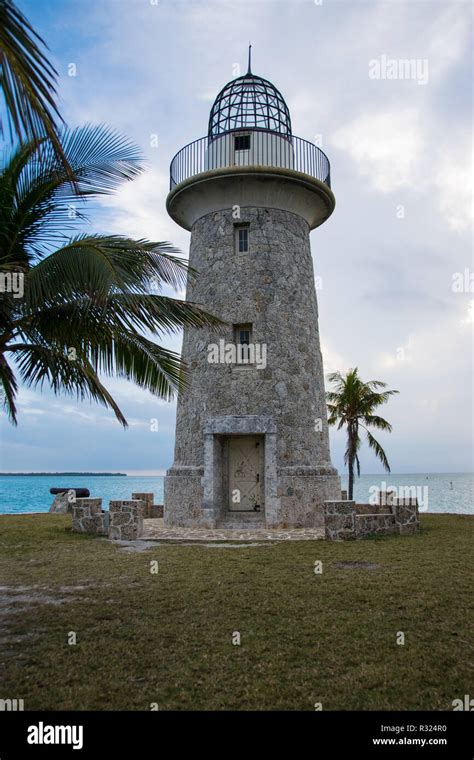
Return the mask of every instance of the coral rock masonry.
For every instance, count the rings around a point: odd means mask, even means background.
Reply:
[[[376,535],[398,534],[403,535],[419,532],[420,526],[418,516],[418,505],[416,500],[393,499],[392,503],[385,506],[357,504],[353,501],[327,501],[324,506],[325,520],[325,538],[331,540],[354,540]]]
[[[102,498],[77,498],[72,505],[72,531],[82,533],[92,533],[100,535],[107,535],[108,522],[109,514],[102,510]]]
[[[108,535],[110,539],[119,540],[134,540],[140,537],[143,531],[143,520],[144,502],[137,500],[121,500],[119,501],[110,501],[109,508],[110,518]]]

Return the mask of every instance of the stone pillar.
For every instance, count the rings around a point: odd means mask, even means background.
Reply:
[[[117,540],[134,540],[140,537],[143,531],[143,519],[144,503],[140,500],[114,500],[109,502],[109,508],[110,518],[108,535],[110,539]]]
[[[352,540],[356,539],[356,517],[355,502],[347,500],[340,501],[324,501],[325,530],[325,538],[331,540]]]
[[[420,528],[418,517],[418,504],[416,498],[414,501],[410,499],[397,499],[392,507],[392,511],[395,518],[395,521],[399,528],[399,532],[403,535],[418,532]]]
[[[107,528],[108,516],[102,509],[102,498],[77,498],[72,505],[72,531],[82,533],[89,533],[101,535],[107,535]]]
[[[132,493],[131,500],[138,500],[144,502],[144,506],[143,517],[148,518],[152,516],[152,511],[154,499],[154,493]]]

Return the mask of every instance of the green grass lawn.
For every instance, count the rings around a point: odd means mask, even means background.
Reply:
[[[421,535],[341,543],[307,541],[234,548],[165,543],[140,553],[130,553],[105,540],[71,533],[69,515],[0,516],[0,645],[0,698],[24,698],[26,709],[95,709],[148,710],[153,702],[162,710],[313,710],[315,702],[321,702],[324,710],[452,709],[452,700],[474,692],[469,622],[472,617],[472,516],[423,515]],[[232,645],[232,632],[240,632],[241,646]],[[68,633],[76,631],[77,645],[68,645]],[[314,562],[322,561],[323,574],[314,574]],[[152,560],[159,561],[158,574],[149,572]],[[405,633],[405,646],[396,644],[399,631]]]

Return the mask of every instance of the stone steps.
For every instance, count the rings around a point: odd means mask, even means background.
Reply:
[[[218,521],[217,527],[219,528],[233,530],[253,530],[261,528],[265,528],[265,521],[264,514],[252,512],[230,512]]]

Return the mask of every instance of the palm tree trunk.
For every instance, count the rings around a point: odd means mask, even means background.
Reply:
[[[348,484],[348,499],[353,500],[354,473],[355,451],[355,445],[356,447],[355,438],[356,434],[352,421],[348,426],[348,469],[349,473]]]
[[[350,457],[348,465],[349,474],[348,483],[348,499],[351,500],[353,499],[354,473],[354,461],[353,457]]]

